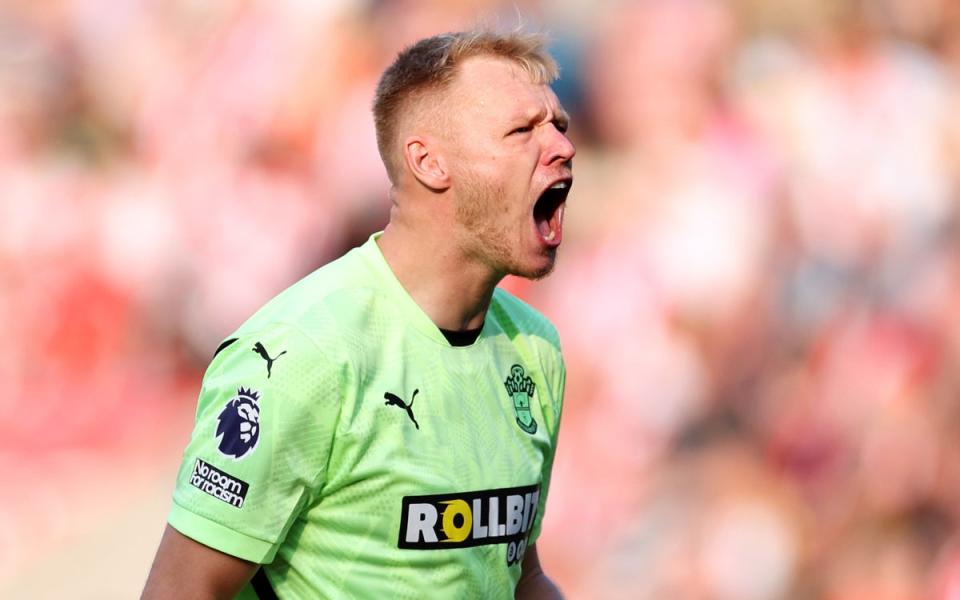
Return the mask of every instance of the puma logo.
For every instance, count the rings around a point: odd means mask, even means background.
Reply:
[[[270,378],[272,366],[273,362],[286,353],[286,350],[282,351],[274,357],[270,357],[262,343],[258,341],[252,349],[256,353],[267,362],[267,377]]]
[[[409,417],[419,431],[419,426],[413,414],[412,407],[414,400],[419,390],[415,388],[409,404],[405,404],[399,397],[389,392],[384,393],[384,398],[386,399],[385,406],[393,405],[405,409]]]

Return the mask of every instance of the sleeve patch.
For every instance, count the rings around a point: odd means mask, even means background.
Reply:
[[[237,508],[242,508],[249,488],[249,484],[220,470],[198,458],[195,463],[190,480],[191,485],[199,489],[205,493]]]
[[[254,390],[240,387],[234,397],[230,399],[220,413],[217,419],[217,427],[215,435],[219,440],[218,448],[221,453],[235,459],[239,459],[245,456],[256,447],[260,432],[260,407],[259,403],[260,393]]]

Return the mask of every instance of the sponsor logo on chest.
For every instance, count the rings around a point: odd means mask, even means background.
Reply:
[[[508,565],[518,562],[523,553],[526,539],[535,522],[539,499],[539,484],[528,486],[437,495],[403,497],[398,548],[419,550],[446,549],[484,545],[508,544]]]

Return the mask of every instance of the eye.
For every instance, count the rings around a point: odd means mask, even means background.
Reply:
[[[566,121],[554,120],[553,123],[557,130],[562,133],[566,133],[568,129],[568,124]]]
[[[510,132],[510,135],[526,133],[532,132],[533,128],[531,125],[526,125],[524,126],[518,127],[514,129]]]

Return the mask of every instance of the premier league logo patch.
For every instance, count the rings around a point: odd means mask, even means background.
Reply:
[[[535,384],[530,377],[526,375],[522,366],[516,364],[511,367],[510,374],[504,382],[507,392],[513,399],[517,425],[528,434],[534,434],[538,429],[530,408],[530,402],[535,390]]]
[[[240,387],[236,396],[229,401],[219,415],[216,435],[220,440],[218,448],[220,452],[235,459],[239,459],[255,448],[259,438],[259,426],[260,410],[258,402],[260,392]]]

